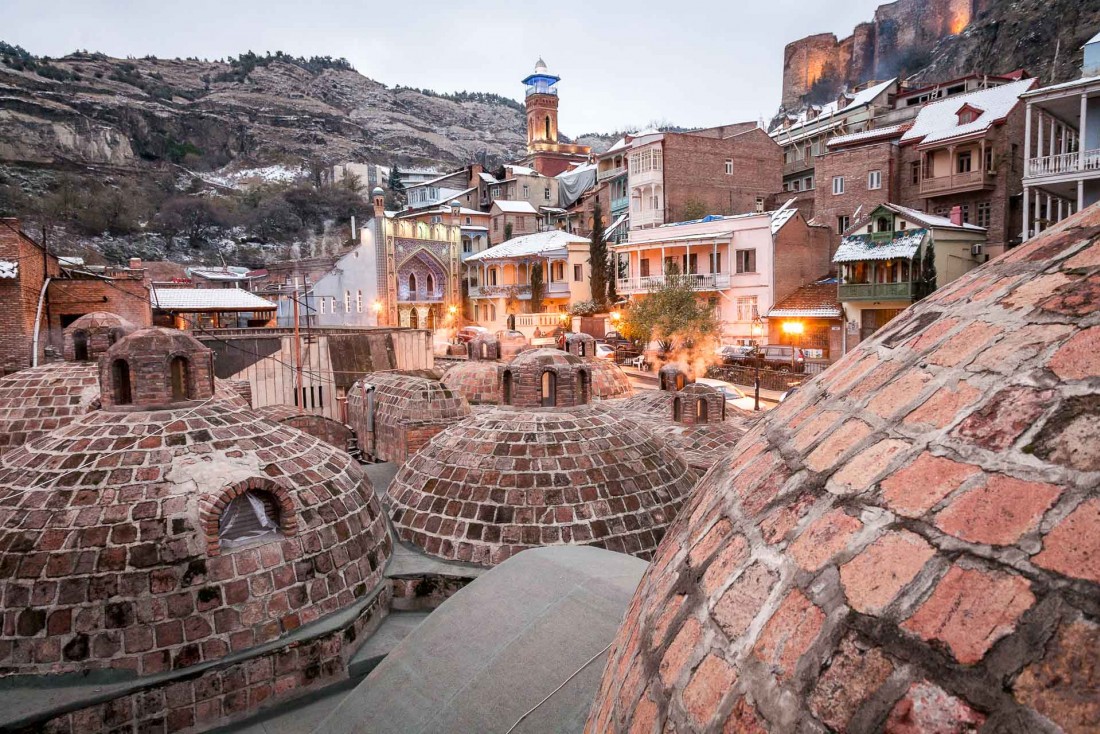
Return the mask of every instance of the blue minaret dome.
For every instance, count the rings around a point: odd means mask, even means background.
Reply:
[[[561,78],[550,73],[544,60],[540,57],[537,62],[534,69],[534,73],[526,77],[523,82],[527,87],[526,95],[529,96],[535,94],[544,94],[557,95],[557,90],[553,87]]]

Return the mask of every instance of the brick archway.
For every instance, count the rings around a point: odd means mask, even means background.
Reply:
[[[279,510],[280,531],[286,539],[295,536],[298,529],[298,521],[293,500],[285,488],[272,480],[261,477],[253,477],[224,487],[215,497],[205,496],[200,503],[200,522],[208,556],[219,556],[222,551],[219,536],[219,527],[222,514],[231,502],[239,496],[251,490],[266,492],[276,499]]]

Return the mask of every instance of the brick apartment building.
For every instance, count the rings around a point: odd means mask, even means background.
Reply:
[[[0,313],[0,372],[5,374],[29,367],[36,361],[43,360],[47,345],[59,351],[62,347],[62,329],[84,314],[99,311],[115,313],[138,326],[149,326],[153,320],[144,271],[125,268],[106,268],[94,275],[83,268],[68,266],[56,256],[49,253],[22,230],[18,219],[0,219],[0,301],[6,306]]]
[[[1022,188],[1024,106],[1018,97],[1035,86],[1035,80],[1025,79],[957,95],[922,107],[913,122],[832,138],[828,144],[828,153],[816,159],[817,186],[814,193],[815,221],[832,229],[835,248],[844,232],[867,217],[874,208],[889,201],[945,218],[958,205],[964,222],[987,228],[987,252],[994,257],[1017,241],[1021,225],[1020,196]]]
[[[747,122],[685,133],[655,132],[628,137],[627,167],[630,225],[634,229],[697,218],[707,214],[732,214],[763,211],[767,197],[781,187],[782,150],[756,123]]]

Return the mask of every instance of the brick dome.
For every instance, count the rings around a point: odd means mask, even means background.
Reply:
[[[63,330],[63,356],[68,361],[86,361],[95,360],[111,346],[137,328],[133,323],[113,313],[107,312],[93,312],[79,317]]]
[[[522,352],[510,361],[501,371],[501,404],[529,408],[540,407],[569,407],[586,404],[592,399],[593,371],[590,361],[555,348],[540,348]]]
[[[321,440],[343,451],[348,451],[355,436],[351,427],[332,418],[319,414],[302,411],[291,405],[273,404],[256,409],[256,413],[267,419],[296,429]]]
[[[442,384],[462,396],[471,404],[499,404],[501,397],[501,389],[500,374],[503,367],[499,362],[479,360],[459,362],[448,368],[441,378]]]
[[[213,352],[187,332],[159,327],[150,327],[135,331],[115,343],[98,358],[101,388],[101,401],[104,408],[119,409],[156,409],[193,401],[210,400],[214,393]]]
[[[401,462],[421,447],[429,438],[453,423],[470,416],[470,407],[463,396],[438,380],[423,374],[396,371],[370,373],[354,384],[347,397],[348,422],[355,431],[360,448],[369,456],[388,461]]]
[[[1100,721],[1096,660],[1100,659],[1100,483],[1100,207],[1093,207],[915,304],[764,418],[702,481],[661,545],[614,643],[588,726],[589,731],[938,731],[1087,732]]]
[[[19,371],[0,378],[0,455],[54,429],[67,424],[79,416],[98,407],[100,391],[98,367],[94,362],[54,362]]]
[[[667,363],[658,370],[658,386],[661,391],[673,391],[680,390],[688,384],[694,382],[694,376],[692,370],[684,365],[677,363]]]
[[[577,332],[566,334],[565,341],[565,351],[577,356],[586,357],[592,357],[596,356],[596,339],[589,334]]]
[[[468,358],[471,360],[496,360],[501,358],[501,346],[499,341],[496,336],[490,333],[479,333],[472,338],[468,343]]]
[[[377,587],[391,548],[383,515],[363,470],[344,453],[306,434],[262,419],[236,401],[216,400],[152,411],[94,411],[0,458],[0,575],[4,587],[0,666],[5,674],[41,674],[116,667],[144,675],[184,668],[274,640],[300,626],[345,608]]]
[[[691,474],[684,462],[631,419],[586,406],[548,410],[495,409],[463,421],[437,435],[399,471],[389,489],[394,524],[401,539],[415,543],[433,556],[493,566],[527,547],[563,544],[591,544],[648,558],[692,486]]]
[[[634,390],[627,375],[619,366],[610,360],[589,357],[586,361],[591,370],[592,380],[592,398],[600,400],[623,398],[628,397],[634,394]]]

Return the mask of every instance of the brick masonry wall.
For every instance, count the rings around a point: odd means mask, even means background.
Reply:
[[[692,203],[702,204],[706,214],[734,214],[754,211],[756,197],[764,199],[782,188],[783,150],[762,130],[754,129],[746,133],[723,139],[677,133],[666,133],[664,137],[664,177],[666,221],[681,221],[685,219],[685,207]],[[733,174],[725,174],[725,159],[733,159]]]
[[[145,328],[153,325],[149,291],[143,279],[139,277],[129,278],[116,277],[110,284],[98,279],[60,279],[51,281],[48,291],[49,306],[48,315],[48,324],[50,343],[57,347],[61,346],[63,317],[73,317],[97,311],[113,313],[127,320],[136,328]]]
[[[104,408],[115,406],[120,395],[116,365],[121,361],[128,366],[131,399],[130,404],[134,406],[155,407],[168,405],[178,401],[173,395],[171,364],[175,358],[187,359],[187,400],[207,400],[214,392],[213,352],[187,333],[168,329],[149,328],[133,333],[114,345],[100,357],[100,381],[102,388],[101,400]]]
[[[776,303],[788,296],[800,287],[813,282],[834,270],[831,260],[834,251],[832,234],[826,226],[809,226],[799,214],[789,220],[774,237],[774,265],[772,302]]]
[[[508,390],[502,386],[510,384],[511,399],[503,402],[516,407],[535,408],[543,406],[543,373],[553,374],[554,407],[566,407],[587,403],[591,398],[591,369],[586,367],[581,358],[555,349],[539,349],[525,352],[503,368],[501,375],[502,393]],[[582,374],[587,380],[587,392],[582,394],[579,381]]]
[[[886,202],[905,203],[897,200],[899,191],[897,174],[901,157],[899,149],[895,143],[885,142],[832,152],[817,157],[814,199],[815,221],[829,230],[831,243],[830,257],[839,245],[841,236],[838,230],[838,216],[848,216],[852,225],[856,223],[855,211],[860,210],[860,217],[866,216],[876,207]],[[881,171],[881,187],[877,189],[868,189],[868,174],[874,170]],[[845,190],[843,194],[833,194],[832,181],[835,176],[844,176]]]
[[[31,366],[31,350],[35,321],[42,285],[47,275],[55,275],[59,272],[56,259],[45,257],[43,250],[19,231],[19,220],[3,218],[0,222],[0,260],[18,263],[18,274],[16,278],[0,278],[0,302],[5,305],[0,311],[0,373],[9,373]],[[47,325],[44,314],[40,327],[39,360],[44,356],[44,348],[47,343]]]

